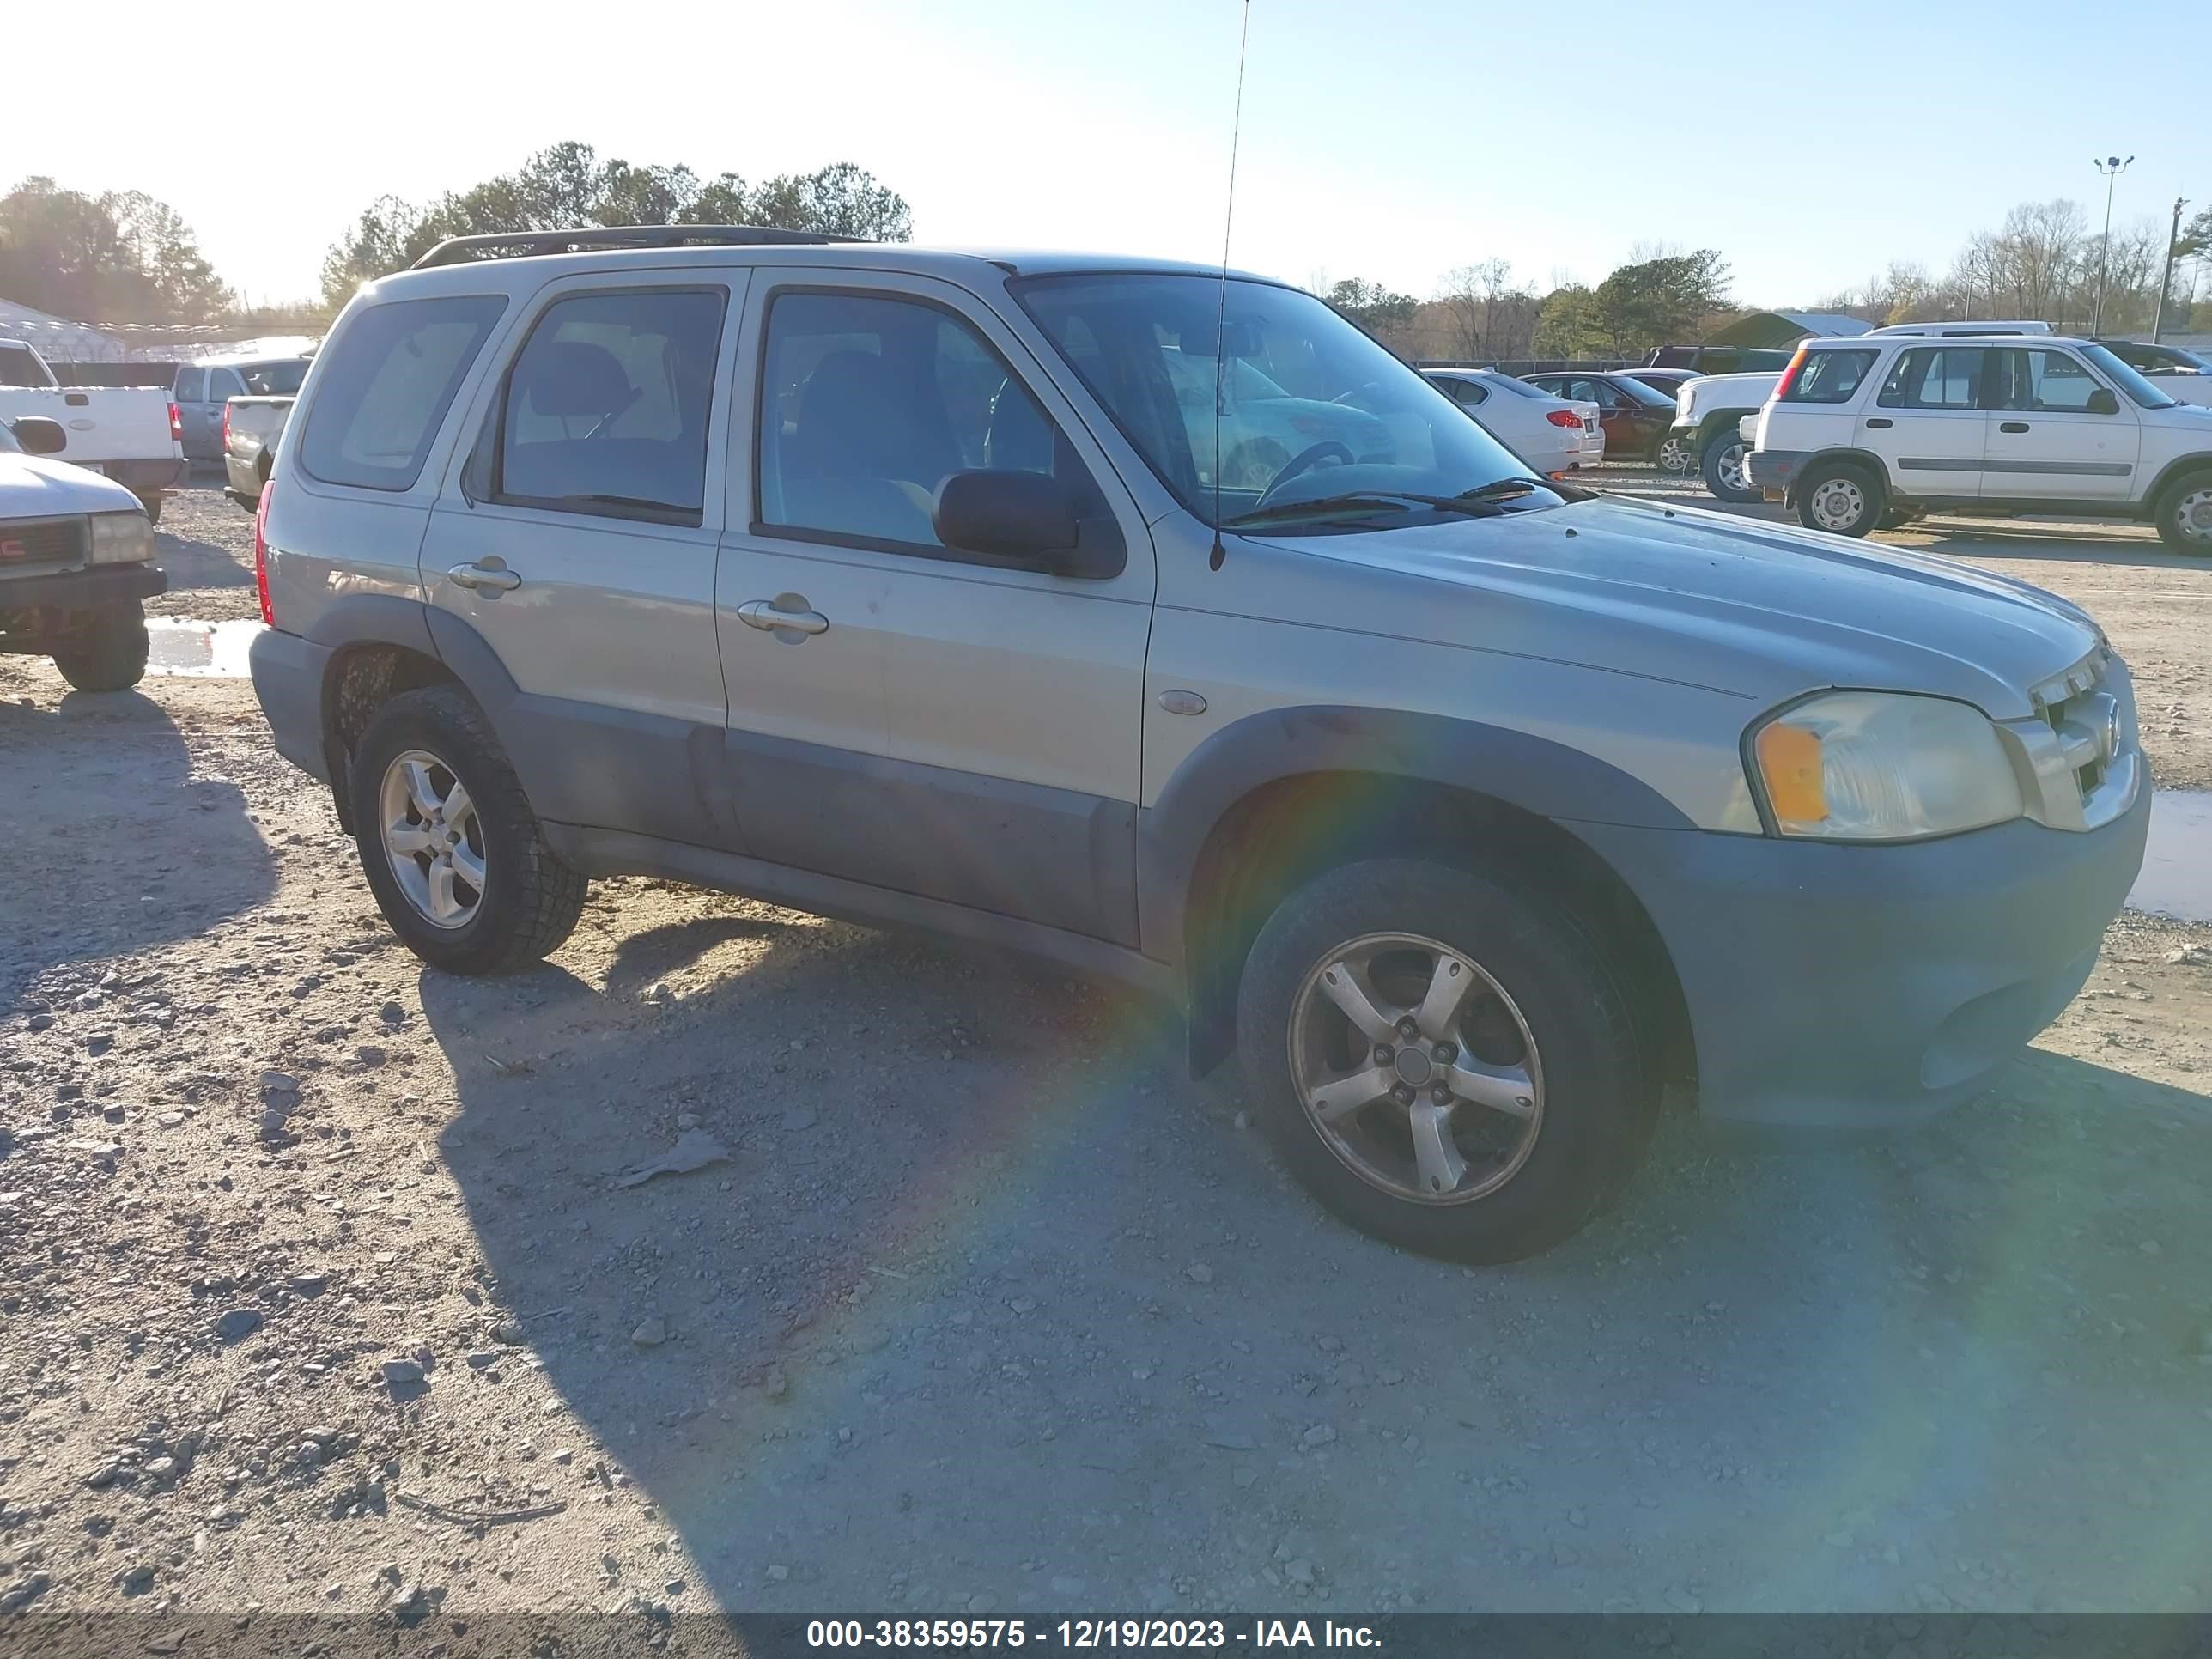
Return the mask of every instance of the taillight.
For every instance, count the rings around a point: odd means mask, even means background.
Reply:
[[[1548,411],[1545,417],[1548,422],[1557,427],[1567,428],[1579,428],[1583,423],[1583,417],[1578,412],[1571,409],[1562,409]]]
[[[1808,359],[1808,348],[1801,345],[1796,351],[1785,368],[1777,386],[1774,396],[1778,400],[1787,400]]]
[[[229,446],[231,434],[231,408],[227,401],[223,408],[222,425],[222,443],[227,453]]]
[[[272,480],[264,484],[255,517],[254,535],[254,568],[261,616],[264,625],[275,626],[267,566],[266,523],[273,486]]]
[[[182,426],[180,411],[178,404],[172,400],[167,405],[170,435],[173,442],[181,445],[182,436]]]

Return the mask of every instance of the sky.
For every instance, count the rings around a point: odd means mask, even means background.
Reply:
[[[1904,258],[1941,270],[1966,236],[2021,201],[2069,195],[2100,219],[2105,193],[2093,156],[2135,155],[2118,185],[2115,224],[2166,216],[2177,194],[2212,200],[2212,102],[2143,66],[2212,64],[2212,7],[2203,0],[2113,0],[2095,9],[2051,0],[1876,0],[1720,9],[1607,0],[1251,0],[1231,258],[1237,266],[1304,283],[1358,276],[1426,296],[1449,268],[1503,256],[1526,284],[1598,279],[1641,245],[1722,250],[1741,303],[1805,307]],[[131,57],[185,68],[118,76],[147,93],[88,93],[82,72],[17,76],[0,139],[0,189],[34,173],[79,190],[142,189],[179,209],[221,274],[258,304],[313,295],[323,252],[365,204],[387,192],[420,202],[505,170],[544,145],[573,137],[622,159],[759,178],[850,160],[908,199],[919,241],[945,246],[1073,248],[1209,260],[1221,258],[1242,0],[809,0],[799,5],[398,0],[375,9],[290,0],[235,38],[209,12],[201,49]],[[109,0],[99,31],[115,40],[188,40],[173,4]]]

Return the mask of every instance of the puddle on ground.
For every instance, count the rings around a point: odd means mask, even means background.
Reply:
[[[147,623],[149,644],[149,673],[186,677],[250,678],[248,653],[253,636],[261,631],[264,624],[252,619],[210,623],[179,617],[149,617]]]
[[[2130,908],[2192,922],[2212,923],[2212,791],[2158,792],[2154,798],[2148,845],[2142,869],[2126,901]]]
[[[2148,848],[2142,872],[2126,902],[2134,909],[2194,922],[2212,924],[2212,792],[2160,792],[2154,796]],[[149,673],[191,677],[250,678],[248,653],[252,638],[264,626],[254,619],[210,623],[179,617],[149,618]]]

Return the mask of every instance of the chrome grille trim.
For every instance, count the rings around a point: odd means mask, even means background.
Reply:
[[[2143,778],[2131,681],[2124,664],[2102,643],[2074,666],[2030,690],[2034,714],[2028,719],[1995,723],[2013,762],[2028,818],[2053,829],[2079,832],[2094,830],[2118,817],[2132,805]]]

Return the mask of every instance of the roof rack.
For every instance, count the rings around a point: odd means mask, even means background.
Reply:
[[[435,245],[409,268],[417,270],[459,264],[478,257],[515,257],[605,249],[693,246],[818,245],[859,242],[864,239],[823,233],[763,227],[690,224],[568,228],[474,234],[449,238]]]

